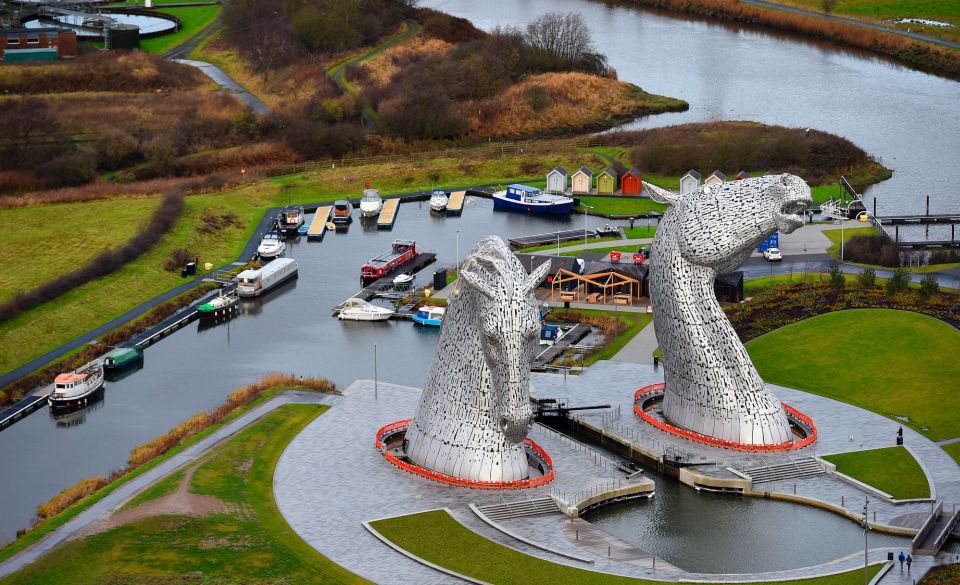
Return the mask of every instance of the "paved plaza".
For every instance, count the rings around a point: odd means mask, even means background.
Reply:
[[[578,525],[559,513],[503,520],[498,523],[508,530],[552,550],[595,560],[594,564],[577,561],[523,543],[482,522],[468,507],[471,503],[487,504],[555,493],[570,493],[624,478],[624,474],[596,457],[595,453],[536,425],[530,435],[553,457],[557,479],[549,486],[521,492],[489,492],[444,486],[404,472],[390,465],[374,447],[374,434],[382,425],[412,416],[419,400],[419,389],[380,383],[375,396],[373,381],[355,381],[335,407],[309,425],[289,446],[278,463],[273,484],[279,509],[293,529],[314,548],[345,568],[375,582],[448,583],[454,579],[392,551],[362,527],[364,521],[448,507],[456,518],[481,535],[515,549],[557,563],[625,575],[671,581],[705,579],[727,581],[801,578],[862,567],[862,553],[813,567],[759,574],[709,575],[686,573],[659,559],[654,570],[649,553],[598,530],[585,529],[579,542],[572,537]],[[601,361],[580,376],[533,374],[532,381],[536,396],[567,399],[572,405],[610,403],[614,409],[582,416],[614,432],[624,432],[648,445],[677,445],[698,458],[715,462],[717,471],[727,466],[749,467],[786,458],[893,445],[898,423],[859,408],[787,388],[771,387],[780,398],[814,418],[820,431],[820,440],[805,450],[785,454],[757,456],[696,445],[649,428],[634,417],[631,408],[632,393],[641,386],[662,380],[662,373],[651,366]],[[960,501],[960,469],[938,446],[906,427],[905,440],[934,482],[937,498],[948,503]],[[866,493],[831,476],[824,475],[763,485],[764,490],[796,493],[839,505],[842,497],[848,509],[858,512]],[[929,503],[892,504],[870,497],[878,522],[895,523],[896,518],[929,510]],[[871,561],[885,559],[888,549],[871,549]],[[881,582],[900,583],[898,571],[890,572]],[[935,560],[918,560],[913,574]],[[610,547],[610,557],[598,553]]]

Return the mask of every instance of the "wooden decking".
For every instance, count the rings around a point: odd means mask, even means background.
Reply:
[[[460,215],[462,212],[466,191],[452,191],[450,194],[446,210],[447,215]]]
[[[326,231],[326,224],[329,220],[332,206],[323,206],[318,207],[308,231],[307,236],[308,240],[322,240]]]
[[[388,230],[392,228],[396,220],[396,217],[400,201],[401,200],[397,198],[385,200],[377,221],[377,229],[381,229]]]

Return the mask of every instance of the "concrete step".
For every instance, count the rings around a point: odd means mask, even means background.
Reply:
[[[739,470],[743,474],[749,476],[754,484],[806,477],[825,473],[818,460],[812,457],[806,457],[772,465]]]
[[[480,511],[491,520],[500,520],[519,517],[558,512],[559,510],[553,499],[548,496],[544,497],[485,505],[479,506]]]

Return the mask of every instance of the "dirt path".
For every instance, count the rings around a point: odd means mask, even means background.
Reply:
[[[73,535],[70,539],[83,538],[149,517],[164,515],[174,515],[198,517],[227,511],[225,504],[217,497],[206,495],[198,495],[190,493],[189,488],[193,476],[200,463],[199,462],[186,469],[184,477],[175,492],[157,499],[146,502],[134,508],[116,512],[108,517],[95,521]]]

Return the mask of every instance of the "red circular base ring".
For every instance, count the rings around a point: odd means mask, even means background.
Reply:
[[[525,439],[524,443],[541,457],[549,469],[549,473],[540,477],[522,480],[498,482],[490,482],[464,479],[436,472],[398,458],[387,450],[384,446],[383,439],[386,435],[394,434],[402,430],[406,430],[413,419],[406,419],[386,425],[377,431],[375,445],[377,449],[381,451],[389,462],[403,470],[444,484],[476,489],[520,489],[538,487],[549,484],[555,477],[552,460],[542,448],[529,438]]]
[[[805,415],[787,404],[782,404],[789,418],[810,430],[805,438],[781,443],[765,445],[755,445],[720,439],[678,427],[657,419],[646,413],[638,403],[648,395],[663,391],[665,384],[661,382],[642,387],[634,395],[634,403],[633,408],[636,415],[644,421],[661,430],[670,434],[702,444],[735,450],[754,452],[776,452],[800,449],[813,443],[817,438],[817,430],[811,418]]]

